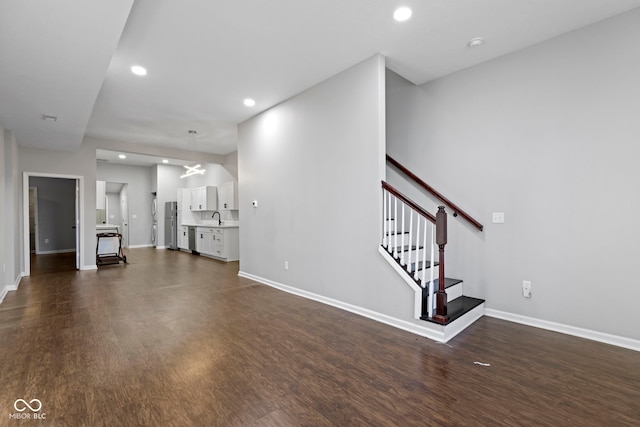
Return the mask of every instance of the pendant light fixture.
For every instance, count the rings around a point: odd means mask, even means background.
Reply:
[[[184,166],[186,172],[180,177],[181,179],[190,176],[198,174],[203,174],[207,171],[205,169],[201,169],[201,164],[198,164],[194,166]],[[190,129],[192,130],[188,130],[189,140],[192,141],[192,144],[195,148],[195,139],[198,131]]]

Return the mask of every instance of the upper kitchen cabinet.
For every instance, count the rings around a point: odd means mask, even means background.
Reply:
[[[205,186],[191,189],[191,198],[190,205],[192,211],[212,211],[217,210],[217,187],[213,186]]]
[[[237,181],[231,181],[223,184],[219,187],[219,210],[238,210],[238,200]]]
[[[106,181],[96,181],[96,209],[102,209],[102,210],[106,209]]]

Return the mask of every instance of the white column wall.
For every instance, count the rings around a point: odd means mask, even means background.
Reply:
[[[240,271],[245,273],[307,292],[412,322],[413,293],[378,253],[381,234],[381,180],[384,174],[381,161],[384,151],[384,58],[377,56],[361,63],[250,119],[239,126],[239,137]],[[257,200],[258,208],[252,208],[252,200]],[[288,262],[288,271],[284,267],[284,261]]]

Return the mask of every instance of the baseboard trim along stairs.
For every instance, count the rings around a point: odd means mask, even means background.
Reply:
[[[442,325],[425,315],[428,296],[428,287],[423,289],[416,282],[398,262],[384,247],[379,246],[379,252],[387,262],[411,288],[414,292],[414,318],[426,321],[430,327],[436,326],[436,329],[442,332],[443,342],[447,342],[484,315],[485,307],[485,301],[481,299],[471,297],[463,295],[463,281],[458,279],[445,278],[447,297],[447,301],[449,320],[446,324]],[[438,264],[427,261],[426,266],[429,268]],[[438,279],[433,280],[437,284]]]
[[[446,343],[483,315],[484,305],[476,307],[475,312],[457,320],[449,325],[445,326],[430,322],[419,321],[415,323],[393,317],[361,307],[330,298],[277,282],[245,272],[241,271],[237,275],[288,293],[309,299],[341,309],[385,324],[411,333],[431,339],[438,342]]]

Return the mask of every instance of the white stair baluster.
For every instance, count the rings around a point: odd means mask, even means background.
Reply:
[[[400,264],[404,266],[405,264],[406,266],[405,257],[405,232],[406,228],[405,223],[405,204],[403,201],[402,206],[402,232],[401,245],[401,249]]]
[[[397,197],[394,196],[394,220],[393,218],[394,224],[394,238],[393,257],[397,259],[398,257],[397,246],[398,248],[397,229],[397,206],[398,202]]]
[[[414,210],[410,208],[409,234],[408,237],[407,264],[407,270],[411,275],[412,253],[412,238],[413,218]]]
[[[426,272],[426,255],[427,235],[427,231],[429,227],[430,222],[425,217],[424,222],[425,220],[424,234],[423,238],[424,242],[424,247],[422,255],[423,270],[422,271],[422,284],[423,288],[426,288],[427,284],[425,280]],[[432,229],[433,225],[431,225]]]
[[[413,276],[416,281],[419,279],[418,274],[419,258],[420,238],[420,229],[421,217],[419,214],[417,218],[416,233],[416,243],[415,264],[414,272]]]

